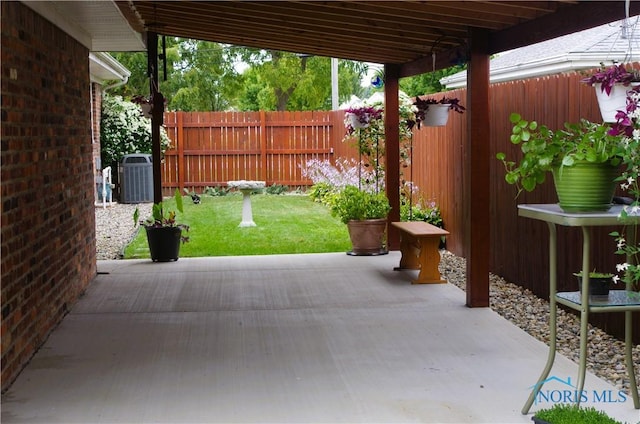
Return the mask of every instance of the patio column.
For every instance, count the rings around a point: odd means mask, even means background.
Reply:
[[[390,225],[391,222],[400,221],[400,196],[399,192],[400,182],[400,167],[399,162],[400,158],[399,137],[399,65],[385,64],[384,70],[385,74],[385,81],[384,85],[385,91],[384,121],[385,127],[385,178],[386,192],[392,209],[389,214],[387,219],[388,243],[388,250],[399,250],[400,244],[400,238],[398,229]]]
[[[467,77],[467,102],[469,109],[467,116],[468,131],[464,151],[465,168],[469,171],[464,173],[465,181],[464,221],[466,225],[465,232],[465,256],[467,260],[466,305],[470,307],[489,307],[489,278],[490,220],[490,144],[489,77],[488,31],[471,27],[469,31],[470,53]]]
[[[161,152],[160,139],[160,127],[162,123],[164,108],[164,101],[158,97],[158,37],[156,32],[147,32],[147,39],[148,71],[148,76],[150,84],[150,94],[153,104],[151,122],[152,148],[152,167],[153,175],[154,203],[158,203],[162,202]]]

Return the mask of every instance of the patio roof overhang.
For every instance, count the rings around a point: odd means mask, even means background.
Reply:
[[[131,26],[139,32],[151,31],[160,34],[266,49],[271,49],[375,63],[400,65],[400,76],[411,76],[434,69],[434,53],[436,69],[447,67],[465,53],[470,43],[469,28],[482,29],[488,33],[487,54],[493,54],[607,23],[625,17],[625,1],[360,1],[152,1],[131,0],[116,2]],[[630,14],[640,13],[640,2],[629,2]]]

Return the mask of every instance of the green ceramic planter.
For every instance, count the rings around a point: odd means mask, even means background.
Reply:
[[[615,179],[619,174],[619,168],[608,163],[595,163],[584,161],[578,161],[573,166],[557,167],[552,170],[560,207],[566,212],[571,213],[608,211],[611,207],[616,185]]]

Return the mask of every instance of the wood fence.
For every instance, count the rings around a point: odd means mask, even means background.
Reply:
[[[176,188],[186,188],[199,192],[206,187],[225,186],[229,180],[256,180],[265,181],[267,185],[278,184],[290,186],[307,186],[313,183],[302,176],[302,167],[309,159],[332,160],[337,157],[353,156],[355,150],[341,142],[344,132],[343,111],[318,112],[261,112],[174,112],[165,114],[165,126],[172,141],[172,148],[166,152],[163,167],[163,188],[168,195]]]
[[[441,209],[445,227],[451,234],[447,239],[447,249],[459,256],[467,257],[469,225],[490,225],[491,249],[491,271],[530,290],[542,298],[548,298],[548,231],[545,223],[518,217],[517,205],[521,203],[554,203],[558,200],[550,180],[531,193],[523,193],[517,199],[515,188],[504,182],[504,167],[495,157],[496,152],[504,152],[511,158],[520,157],[519,147],[510,143],[510,112],[519,112],[525,119],[538,121],[554,129],[562,127],[564,122],[576,122],[582,117],[596,122],[601,120],[593,88],[580,83],[581,74],[571,73],[560,75],[494,84],[490,90],[491,134],[490,156],[486,158],[468,158],[467,147],[473,142],[473,134],[467,134],[466,114],[450,113],[448,125],[441,127],[424,127],[415,130],[412,144],[412,164],[403,170],[402,180],[412,180],[418,192],[414,200],[434,201]],[[302,176],[300,166],[310,159],[356,158],[355,148],[342,141],[344,133],[343,112],[328,112],[176,113],[165,114],[165,123],[176,148],[167,152],[163,172],[163,186],[168,194],[176,187],[200,190],[207,186],[225,185],[227,181],[240,179],[263,180],[269,185],[307,186],[311,183]],[[492,222],[469,222],[465,214],[469,197],[468,160],[487,160],[490,164],[490,198],[486,199],[491,210]],[[558,231],[559,290],[578,290],[578,285],[571,273],[581,268],[582,237],[579,229],[559,226]],[[618,228],[594,228],[591,243],[593,247],[591,263],[601,270],[613,270],[620,258],[614,255],[615,244],[609,232]],[[617,313],[592,314],[591,322],[619,337],[623,336],[623,314]],[[634,314],[634,341],[640,344],[640,313]],[[466,104],[466,89],[446,93],[448,97],[457,97]]]

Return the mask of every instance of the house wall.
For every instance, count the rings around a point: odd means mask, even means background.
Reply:
[[[1,158],[2,225],[1,230],[1,320],[2,390],[6,389],[60,321],[96,274],[95,226],[88,56],[86,48],[20,2],[1,2]]]

